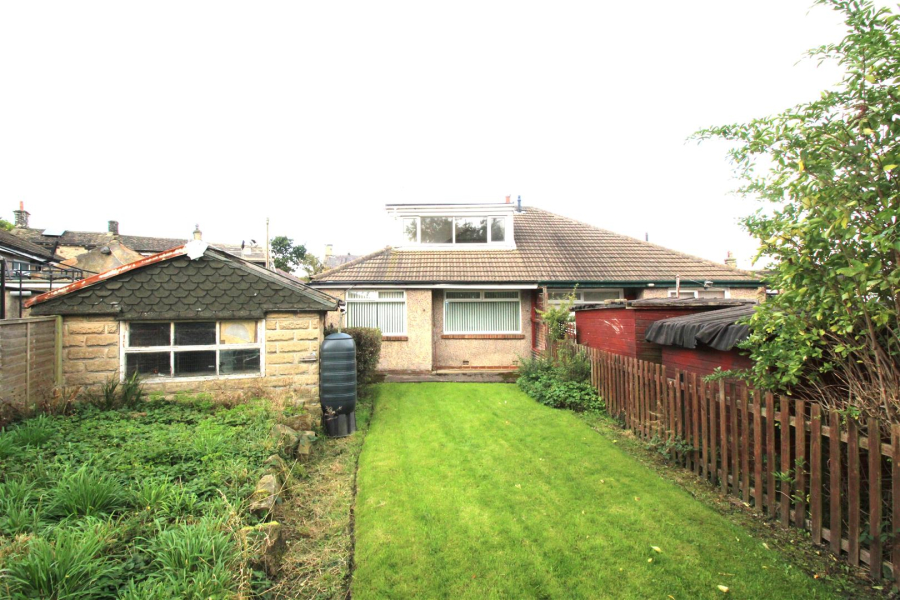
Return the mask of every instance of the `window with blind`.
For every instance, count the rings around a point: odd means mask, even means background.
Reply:
[[[347,309],[346,322],[348,327],[367,327],[380,329],[383,336],[398,335],[406,335],[406,296],[404,291],[386,290],[348,290],[346,304]]]
[[[446,291],[444,306],[444,334],[514,334],[521,333],[521,316],[520,293],[516,291]]]

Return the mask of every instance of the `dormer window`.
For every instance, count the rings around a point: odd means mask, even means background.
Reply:
[[[413,244],[489,244],[506,242],[506,216],[479,216],[475,217],[453,216],[423,216],[403,218],[403,241]]]

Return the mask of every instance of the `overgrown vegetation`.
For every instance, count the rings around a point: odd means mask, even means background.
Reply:
[[[765,207],[743,220],[746,228],[760,243],[760,256],[773,263],[766,282],[780,293],[761,307],[749,321],[751,335],[744,345],[756,363],[749,377],[758,388],[786,392],[810,392],[832,405],[898,420],[900,389],[900,165],[900,16],[885,8],[874,8],[872,1],[817,0],[843,15],[848,32],[842,41],[812,49],[808,56],[819,61],[835,61],[846,73],[836,89],[823,92],[818,100],[801,104],[776,115],[745,123],[714,127],[695,134],[698,139],[720,138],[735,144],[729,154],[742,185],[739,192],[761,200]]]
[[[342,329],[341,332],[350,335],[354,340],[356,347],[357,374],[358,382],[361,386],[372,381],[379,363],[382,343],[382,332],[376,328],[351,327]],[[330,326],[325,329],[325,336],[338,332],[337,327]]]
[[[200,397],[175,401],[153,400],[134,403],[140,389],[128,384],[109,386],[95,396],[96,402],[76,405],[69,416],[38,416],[0,432],[0,552],[0,598],[113,598],[142,599],[252,597],[270,587],[263,573],[250,570],[237,531],[250,520],[241,506],[253,491],[266,458],[276,450],[269,433],[275,418],[267,403],[259,401],[227,407]]]
[[[520,358],[518,385],[524,392],[542,404],[556,408],[565,408],[577,411],[602,410],[604,405],[595,388],[590,382],[591,366],[588,358],[583,351],[573,349],[570,344],[561,344],[555,352],[542,355]]]

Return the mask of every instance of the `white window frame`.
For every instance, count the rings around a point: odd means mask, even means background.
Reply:
[[[518,290],[467,290],[445,290],[444,295],[443,326],[443,333],[449,335],[487,335],[522,334],[522,315],[521,292]],[[447,329],[448,313],[448,304],[458,302],[473,303],[478,302],[482,303],[495,302],[511,302],[515,301],[518,305],[517,315],[518,329],[507,331],[455,331]],[[485,292],[516,292],[516,298],[485,298]],[[480,293],[478,298],[448,298],[448,292]]]
[[[624,288],[602,288],[554,289],[552,288],[548,290],[548,294],[562,293],[569,295],[574,291],[576,297],[573,306],[588,304],[597,304],[599,301],[588,301],[584,300],[584,293],[597,292],[616,292],[618,295],[618,299],[624,299]],[[548,304],[553,305],[560,305],[564,303],[566,299],[551,299],[548,297]]]
[[[683,287],[679,290],[682,298],[689,296],[693,298],[698,298],[698,291],[707,291],[724,292],[724,296],[723,299],[731,299],[730,289],[717,287],[709,288],[701,288],[693,287],[687,288]],[[667,292],[667,298],[678,298],[676,288],[669,288]]]
[[[356,303],[398,303],[402,302],[403,308],[402,331],[389,333],[382,330],[382,337],[407,336],[407,326],[408,316],[406,291],[401,289],[383,289],[359,288],[347,290],[345,302],[347,306],[347,312],[349,313],[351,304]],[[374,292],[379,293],[381,292],[402,293],[402,300],[397,298],[351,298],[352,292]],[[349,315],[347,318],[347,326],[350,327],[349,322]]]
[[[120,329],[120,381],[125,382],[127,375],[127,354],[170,352],[170,375],[155,377],[140,377],[143,382],[179,382],[204,381],[220,379],[234,379],[257,378],[265,376],[266,371],[265,360],[266,355],[265,338],[265,319],[213,319],[154,321],[138,319],[121,323]],[[174,375],[176,352],[191,351],[212,351],[216,351],[216,374],[183,377]],[[247,349],[258,349],[260,353],[260,373],[220,374],[220,350],[245,350]],[[163,322],[170,324],[170,346],[150,346],[130,347],[129,342],[129,332],[131,323],[158,323]],[[211,345],[175,345],[175,324],[189,322],[212,322],[216,322],[216,342]],[[246,344],[221,344],[221,325],[231,321],[256,321],[257,342]]]
[[[423,243],[421,239],[421,222],[422,216],[405,216],[400,219],[402,225],[404,220],[413,219],[416,223],[416,241],[411,241],[406,236],[405,225],[402,229],[403,244],[413,244],[429,246],[480,247],[510,244],[510,219],[505,215],[424,215],[428,218],[446,218],[451,220],[452,241],[448,243],[435,243],[431,242]],[[487,221],[487,242],[470,242],[456,244],[456,219],[480,219],[482,218]],[[492,240],[491,219],[502,219],[504,223],[504,240],[496,241]]]

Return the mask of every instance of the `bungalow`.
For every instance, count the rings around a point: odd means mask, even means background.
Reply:
[[[764,292],[760,279],[729,264],[717,264],[538,209],[507,203],[475,204],[390,204],[386,210],[394,219],[395,244],[314,276],[310,284],[346,302],[346,326],[380,327],[384,339],[379,369],[388,372],[515,368],[518,358],[543,345],[542,329],[536,311],[547,304],[559,303],[574,291],[577,305],[616,299],[684,297],[758,299]],[[335,325],[341,317],[331,313],[327,322]]]
[[[326,312],[338,309],[337,299],[196,239],[179,247],[101,273],[30,299],[26,304],[32,315],[62,315],[63,380],[66,385],[99,386],[112,377],[122,380],[137,373],[149,391],[170,394],[179,392],[228,391],[260,387],[315,403],[318,399],[318,350],[322,340]]]

